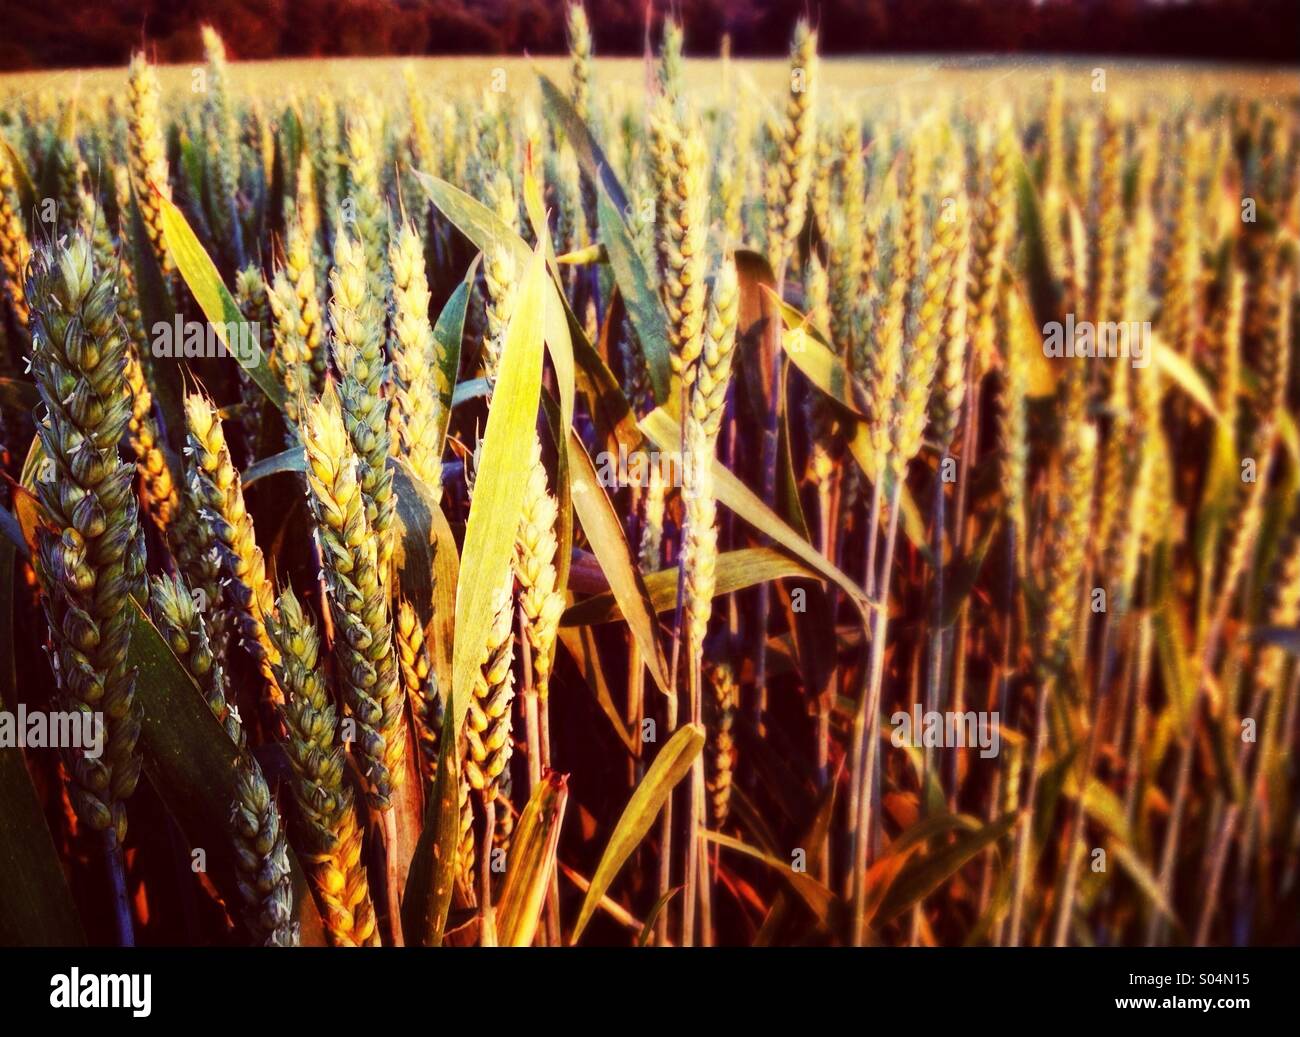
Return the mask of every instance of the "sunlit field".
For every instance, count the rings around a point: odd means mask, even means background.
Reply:
[[[210,29],[203,63],[0,76],[0,405],[6,478],[0,497],[0,943],[249,945],[993,945],[1293,944],[1299,941],[1300,372],[1294,362],[1300,217],[1300,94],[1293,71],[1087,59],[819,59],[816,33],[800,23],[787,61],[686,57],[672,22],[648,60],[597,58],[584,15],[570,11],[568,57],[236,62]]]

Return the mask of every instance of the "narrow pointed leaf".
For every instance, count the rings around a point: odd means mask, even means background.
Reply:
[[[598,191],[597,205],[600,231],[638,343],[652,384],[656,403],[665,404],[672,398],[667,316],[658,295],[653,290],[654,283],[635,248],[621,211],[617,209],[602,183]]]
[[[457,594],[452,688],[456,690],[454,731],[459,735],[468,706],[468,696],[491,625],[495,601],[507,578],[518,529],[522,500],[518,490],[526,477],[530,443],[535,432],[541,380],[544,322],[548,311],[544,259],[540,251],[534,254],[525,269],[502,351],[500,370],[484,434],[475,492],[465,532]]]
[[[527,947],[533,942],[554,871],[559,837],[568,798],[567,776],[550,771],[537,786],[524,809],[512,838],[509,854],[510,864],[496,908],[497,933],[500,946]]]
[[[223,343],[230,347],[230,335],[233,331],[242,347],[248,351],[248,359],[239,361],[250,376],[277,408],[282,409],[285,397],[284,388],[271,372],[255,335],[251,333],[233,297],[226,287],[217,268],[178,207],[164,196],[156,195],[161,208],[164,238],[167,248],[200,307]]]
[[[865,607],[867,597],[859,586],[784,522],[720,461],[714,461],[715,491],[718,500],[756,530],[768,536],[823,577],[834,581],[860,607]],[[680,450],[680,431],[674,420],[662,406],[645,417],[640,423],[643,431],[662,450]]]
[[[672,790],[689,771],[694,760],[702,750],[705,742],[705,733],[698,725],[688,724],[678,729],[663,747],[637,787],[612,833],[592,879],[570,939],[570,944],[576,944],[605,894],[623,865],[644,838]]]
[[[853,395],[849,373],[842,359],[835,351],[824,334],[796,309],[778,298],[773,290],[762,284],[762,290],[768,294],[775,305],[779,305],[785,328],[781,341],[784,351],[796,368],[817,388],[841,406],[865,419],[866,415]]]
[[[954,874],[983,849],[1009,832],[1018,817],[1015,813],[1009,813],[998,820],[983,827],[979,831],[967,833],[948,846],[933,855],[922,858],[916,865],[903,871],[883,899],[875,919],[879,923],[887,922],[931,893]]]
[[[804,577],[819,578],[819,573],[804,563],[777,549],[766,547],[740,549],[721,553],[717,558],[715,596],[722,596],[766,582],[788,577]],[[577,626],[618,621],[623,617],[617,600],[612,593],[596,595],[570,607],[563,615],[561,624]],[[654,613],[663,613],[676,607],[678,568],[674,566],[644,575],[644,582]]]
[[[702,838],[760,861],[780,875],[805,904],[817,919],[828,922],[836,909],[837,899],[834,893],[808,873],[794,870],[787,862],[732,837],[708,830],[701,832]]]
[[[250,464],[241,476],[241,483],[245,488],[269,476],[285,472],[305,472],[306,468],[305,452],[302,447],[293,447]]]
[[[571,432],[568,443],[573,481],[573,505],[592,548],[611,587],[611,591],[630,627],[653,679],[664,693],[668,694],[669,682],[667,667],[658,636],[648,593],[611,503],[576,432]]]
[[[468,300],[476,265],[472,265],[465,280],[460,283],[444,305],[433,330],[442,360],[442,383],[452,388],[452,392],[443,394],[437,414],[439,423],[436,432],[436,440],[441,446],[444,442],[453,407],[457,401],[454,396],[461,388],[457,383]]]

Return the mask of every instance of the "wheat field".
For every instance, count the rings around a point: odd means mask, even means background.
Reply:
[[[816,29],[799,23],[786,62],[683,57],[683,27],[667,20],[652,59],[602,59],[581,6],[569,7],[569,57],[238,63],[209,29],[204,63],[0,77],[0,430],[5,468],[0,526],[0,942],[71,944],[837,946],[1294,944],[1299,941],[1300,374],[1293,365],[1300,219],[1300,91],[1284,72],[1108,61],[819,60]]]

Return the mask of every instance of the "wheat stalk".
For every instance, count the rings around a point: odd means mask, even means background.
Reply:
[[[686,513],[682,535],[681,588],[689,681],[689,709],[692,723],[703,725],[703,648],[715,591],[718,548],[715,495],[712,470],[734,354],[739,297],[735,267],[730,259],[724,261],[716,276],[710,296],[701,352],[684,421],[683,497]],[[707,885],[707,874],[696,875],[700,838],[696,832],[704,813],[704,761],[698,756],[693,764],[686,861],[686,887],[683,899],[682,942],[689,947],[693,939],[695,897],[697,880]],[[710,922],[706,906],[703,921],[707,943]]]

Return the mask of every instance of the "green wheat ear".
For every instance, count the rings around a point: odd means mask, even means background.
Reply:
[[[342,226],[336,234],[336,266],[331,278],[332,296],[329,307],[335,360],[341,375],[337,393],[351,446],[359,461],[358,478],[365,505],[367,521],[376,537],[382,581],[387,585],[389,565],[394,547],[394,525],[396,504],[388,462],[390,450],[389,401],[383,392],[388,376],[384,353],[384,293],[374,294],[372,273],[367,265],[369,245],[362,239],[353,239]]]
[[[131,401],[125,381],[128,342],[116,312],[116,280],[109,271],[95,270],[90,242],[79,232],[62,242],[35,251],[25,289],[32,312],[32,371],[42,403],[33,416],[46,462],[38,466],[35,490],[46,521],[38,526],[35,564],[50,630],[49,654],[60,696],[69,710],[103,714],[105,745],[101,757],[92,760],[79,749],[66,752],[72,802],[84,824],[95,830],[112,830],[120,844],[127,830],[126,802],[139,780],[141,712],[134,695],[136,672],[126,663],[135,616],[129,597],[146,598],[145,545],[132,488],[134,468],[120,459],[117,450],[131,419]]]
[[[304,427],[309,501],[316,523],[325,579],[336,629],[334,645],[340,683],[359,732],[355,747],[371,804],[380,811],[390,805],[392,793],[401,784],[405,751],[404,702],[398,672],[389,599],[379,562],[379,544],[368,518],[359,472],[364,468],[346,428],[343,408],[331,387],[322,398],[307,405]]]
[[[228,577],[225,587],[246,647],[261,668],[271,701],[278,704],[282,697],[271,670],[279,654],[267,636],[265,624],[274,607],[274,593],[266,572],[266,566],[244,498],[240,477],[233,464],[218,414],[211,400],[198,393],[191,393],[184,399],[188,431],[187,453],[190,465],[191,493],[197,505],[196,529],[210,526],[221,563]]]
[[[277,601],[276,615],[268,620],[267,629],[280,654],[274,673],[286,696],[281,715],[286,733],[284,745],[294,776],[291,785],[303,831],[301,844],[295,834],[295,842],[309,865],[309,871],[323,910],[324,922],[335,944],[345,946],[378,945],[375,913],[362,860],[363,832],[358,822],[351,783],[347,780],[346,751],[338,739],[336,709],[332,702],[319,657],[320,639],[314,622],[290,588],[285,590]]]
[[[389,446],[394,455],[406,457],[416,474],[436,494],[440,494],[442,478],[441,438],[438,432],[442,395],[450,390],[438,358],[438,348],[429,319],[430,297],[422,243],[412,223],[403,223],[389,252],[392,275],[393,315],[389,346],[391,360],[390,373]]]

